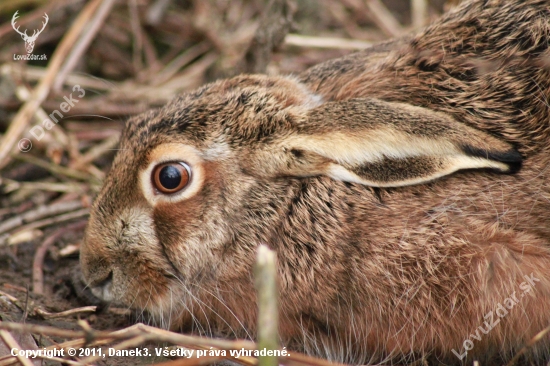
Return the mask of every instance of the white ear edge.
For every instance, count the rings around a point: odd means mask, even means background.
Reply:
[[[396,182],[396,181],[387,182],[381,181],[373,181],[362,178],[339,164],[330,164],[327,170],[327,175],[333,179],[352,183],[356,183],[374,187],[382,187],[382,188],[407,186],[426,183],[437,179],[463,169],[495,169],[501,171],[508,171],[509,167],[504,163],[480,158],[461,155],[456,155],[448,158],[446,163],[447,167],[436,171],[430,176],[421,176]]]

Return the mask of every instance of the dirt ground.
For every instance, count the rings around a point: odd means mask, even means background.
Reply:
[[[76,330],[80,329],[76,322],[77,318],[87,321],[92,328],[99,330],[111,330],[120,329],[136,323],[136,316],[129,311],[100,304],[90,293],[90,297],[77,296],[77,291],[82,290],[74,283],[78,276],[78,253],[65,257],[55,259],[48,254],[44,263],[44,284],[45,290],[43,296],[32,293],[32,265],[36,247],[34,243],[30,242],[17,245],[16,250],[12,247],[0,247],[0,316],[2,321],[13,321],[52,326],[58,328]],[[57,313],[89,305],[98,305],[98,311],[60,318],[46,319],[37,313],[38,309],[45,310],[50,313]],[[110,357],[107,361],[98,363],[109,365],[126,365],[149,364],[167,360],[150,357],[144,358],[141,363],[138,359],[123,357]],[[56,243],[56,248],[62,248],[67,245],[78,243],[82,237],[82,232],[76,232],[63,238]],[[66,339],[54,337],[50,339],[45,337],[36,340],[38,348],[52,345],[52,341],[62,342]],[[6,293],[18,299],[17,303],[8,300],[2,293]],[[19,344],[24,345],[26,336],[21,336],[20,340],[24,340]],[[55,362],[48,362],[45,364],[60,364]],[[48,231],[56,230],[53,228]]]

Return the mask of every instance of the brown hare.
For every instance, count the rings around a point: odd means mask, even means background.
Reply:
[[[128,121],[113,166],[93,207],[80,256],[84,279],[98,297],[148,311],[164,327],[219,336],[255,337],[257,316],[252,271],[257,245],[264,243],[278,253],[281,341],[290,349],[349,363],[400,362],[422,358],[450,364],[510,358],[550,323],[550,69],[550,0],[470,0],[416,35],[385,43],[352,55],[323,63],[295,77],[245,75],[215,82]],[[548,335],[530,349],[527,357],[541,365],[550,359]]]

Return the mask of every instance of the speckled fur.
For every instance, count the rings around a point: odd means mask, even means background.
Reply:
[[[317,66],[293,79],[246,75],[209,84],[195,92],[180,96],[163,108],[138,116],[127,123],[116,160],[92,211],[81,255],[84,276],[101,297],[151,312],[163,326],[215,335],[255,337],[256,309],[251,270],[257,245],[264,242],[278,253],[282,341],[291,348],[336,360],[357,363],[410,360],[424,356],[436,363],[461,364],[450,350],[462,351],[462,343],[484,323],[484,316],[520,289],[524,276],[532,274],[541,281],[487,334],[482,334],[463,362],[479,359],[483,362],[510,357],[550,323],[550,127],[550,73],[548,69],[550,30],[550,1],[528,0],[471,0],[413,37],[408,37]],[[517,174],[509,175],[476,170],[459,172],[425,184],[396,188],[375,188],[312,174],[304,177],[280,173],[274,166],[289,167],[292,163],[275,154],[273,146],[296,132],[317,104],[367,97],[419,106],[442,113],[514,146],[523,155],[523,165]],[[137,184],[139,171],[147,166],[151,149],[166,143],[179,143],[195,147],[204,160],[204,182],[199,193],[182,202],[150,205]],[[544,365],[549,359],[550,342],[546,336],[528,354]],[[325,160],[311,166],[322,170]]]

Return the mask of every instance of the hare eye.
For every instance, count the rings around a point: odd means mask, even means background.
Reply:
[[[162,193],[169,194],[177,192],[186,187],[190,180],[191,170],[189,166],[182,162],[174,162],[168,163],[161,164],[154,168],[152,178],[153,186]]]

